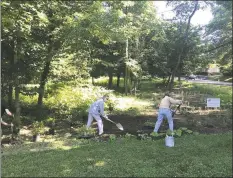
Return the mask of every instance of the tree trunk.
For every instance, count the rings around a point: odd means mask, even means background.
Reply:
[[[8,102],[9,108],[12,108],[13,92],[13,85],[11,84],[9,84],[8,95]]]
[[[134,84],[134,88],[133,86],[134,90],[134,96],[136,96],[137,88],[137,81],[135,79]]]
[[[18,51],[13,51],[17,49],[14,49],[14,48],[16,44],[14,43],[17,41],[12,40],[11,42],[11,46],[13,47],[11,56],[10,63],[11,67],[10,65],[10,74],[9,72],[10,79],[8,91],[8,102],[9,108],[12,108],[13,106],[13,90],[14,84],[13,86],[14,82],[14,75],[15,71],[14,70],[15,62],[17,62],[17,61],[16,57],[18,56],[14,56],[17,54],[14,54]]]
[[[129,56],[128,49],[128,37],[126,40],[126,46],[125,51],[126,49],[125,54],[126,52],[125,59],[125,81],[124,79],[125,85],[125,95],[129,94],[128,93],[128,68],[127,64]],[[126,5],[125,11],[126,17],[128,13],[128,9]]]
[[[132,74],[129,76],[129,90],[132,95],[133,88],[133,85]]]
[[[126,40],[126,54],[125,69],[125,95],[129,94],[128,93],[128,67],[126,62],[128,61],[128,37]]]
[[[19,86],[16,86],[15,89],[15,109],[16,109],[15,113],[15,117],[16,123],[15,122],[16,127],[19,127],[20,123],[20,109],[21,111],[20,107],[19,96],[20,90]]]
[[[94,79],[94,77],[92,77],[92,85],[94,85],[95,84]]]
[[[170,74],[167,81],[166,82],[166,83],[167,88],[170,82],[171,76],[171,75],[172,74]]]
[[[168,90],[169,92],[173,89],[174,85],[175,72],[173,72],[171,76],[170,81],[168,85]]]
[[[117,75],[117,88],[119,88],[120,84],[120,78],[121,74],[119,72]]]
[[[14,127],[18,129],[20,125],[21,121],[20,123],[20,107],[19,96],[20,92],[19,83],[19,77],[18,72],[19,74],[19,69],[20,68],[16,67],[15,73],[16,75],[14,76],[16,76],[14,81],[15,89],[15,113],[13,121]],[[21,48],[22,50],[21,45],[20,37],[17,31],[16,33],[17,37],[15,38],[17,38],[14,43],[14,66],[17,66],[20,54]],[[13,93],[13,90],[12,91]]]
[[[108,88],[111,89],[112,88],[113,78],[113,74],[114,73],[110,72],[107,74],[109,75]]]
[[[48,76],[50,70],[51,60],[48,60],[45,64],[43,72],[41,76],[40,85],[39,90],[38,103],[37,103],[39,107],[41,107],[43,103],[44,92],[45,86]]]
[[[178,72],[178,77],[179,87],[181,90],[181,84],[182,86],[181,81],[181,70],[182,70],[180,65],[180,68]]]
[[[53,35],[50,35],[48,39],[48,49],[45,63],[43,71],[41,75],[40,81],[39,92],[38,101],[37,103],[39,111],[41,107],[43,104],[43,100],[45,88],[45,85],[47,81],[50,70],[50,68],[54,53],[54,50],[57,50],[57,52],[62,45],[62,42],[60,41],[53,41]],[[52,9],[50,8],[48,3],[47,2],[48,7],[47,8],[47,14],[49,21],[52,20],[52,19],[54,15]],[[55,26],[51,24],[49,24],[49,29],[48,33],[50,33],[54,32],[55,28]]]

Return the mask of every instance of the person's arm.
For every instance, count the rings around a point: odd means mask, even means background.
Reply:
[[[1,123],[2,124],[6,126],[10,125],[2,120]]]
[[[10,116],[14,115],[8,110],[10,109],[5,109],[6,113]]]
[[[176,100],[170,97],[169,96],[169,100],[171,104],[182,104],[182,101],[180,100]]]
[[[100,113],[104,118],[108,118],[106,114],[104,112],[104,102],[102,100],[100,103]]]
[[[3,121],[1,117],[1,124],[5,125],[6,126],[13,126],[13,124],[9,124]]]

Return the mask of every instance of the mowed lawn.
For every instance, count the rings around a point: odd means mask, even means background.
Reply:
[[[232,132],[229,133],[205,135],[204,134],[196,135],[185,135],[179,138],[175,138],[175,147],[171,148],[165,147],[163,139],[155,141],[147,140],[142,141],[135,139],[121,139],[110,142],[90,142],[89,144],[67,150],[51,150],[36,152],[28,152],[11,154],[7,154],[2,157],[2,177],[46,177],[50,176],[57,177],[139,177],[198,177],[232,177]]]

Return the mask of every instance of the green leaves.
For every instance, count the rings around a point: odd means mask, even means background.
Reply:
[[[210,23],[207,25],[206,32],[207,37],[206,38],[207,44],[210,43],[213,45],[211,52],[210,52],[213,59],[218,59],[216,60],[220,63],[228,64],[226,63],[231,62],[232,56],[232,47],[231,49],[232,40],[228,40],[232,38],[232,1],[228,1],[223,3],[219,2],[215,2],[218,4],[212,7],[213,16],[214,16]]]
[[[39,18],[40,23],[39,24],[40,27],[45,27],[49,22],[47,17],[45,13],[41,12],[37,12],[37,14]]]

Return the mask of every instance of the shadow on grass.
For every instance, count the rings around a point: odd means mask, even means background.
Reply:
[[[231,146],[232,142],[231,134],[188,136],[177,138],[175,143],[175,147],[171,148],[166,148],[164,145],[164,140],[152,141],[126,140],[121,142],[103,143],[97,143],[81,147],[77,149],[63,150],[57,150],[13,155],[8,155],[3,159],[2,170],[2,175],[5,177],[13,177],[17,176],[24,177],[44,177],[45,175],[48,177],[71,177],[75,176],[82,177],[115,177],[125,177],[151,177],[155,176],[160,177],[188,177],[192,176],[201,177],[205,176],[220,177],[225,177],[231,174],[232,150]],[[139,170],[138,167],[144,168]],[[188,166],[188,169],[184,166]]]

